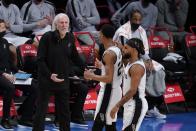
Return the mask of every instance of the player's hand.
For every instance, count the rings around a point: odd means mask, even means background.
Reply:
[[[88,69],[90,70],[85,70],[84,73],[84,78],[88,80],[92,80],[92,77],[93,79],[95,69]]]
[[[113,41],[114,45],[121,49],[122,51],[123,47],[123,44],[119,42],[115,41]]]
[[[102,65],[102,62],[100,61],[96,58],[95,63],[95,67],[99,69],[101,69]]]
[[[52,81],[59,83],[64,81],[64,79],[60,79],[56,77],[59,75],[56,74],[52,74],[50,78]]]
[[[111,111],[110,114],[111,118],[114,119],[117,112],[118,112],[119,108],[120,107],[114,106]]]

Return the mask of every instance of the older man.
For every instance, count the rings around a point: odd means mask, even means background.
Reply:
[[[33,127],[33,131],[44,131],[44,120],[48,105],[48,101],[50,96],[50,93],[54,93],[55,97],[58,121],[60,125],[60,131],[70,131],[70,121],[69,98],[70,91],[69,86],[69,78],[68,80],[70,64],[69,62],[71,58],[75,58],[71,60],[81,67],[85,65],[81,63],[83,63],[80,59],[74,43],[73,34],[68,32],[69,26],[69,19],[67,15],[60,13],[54,18],[53,25],[53,31],[48,32],[44,34],[40,41],[40,44],[38,50],[38,79],[39,83],[40,95],[38,99],[39,104],[38,104]]]

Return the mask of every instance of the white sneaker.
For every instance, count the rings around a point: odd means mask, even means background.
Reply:
[[[159,110],[155,107],[152,109],[147,111],[146,116],[147,117],[153,117],[161,119],[165,119],[166,117],[167,116],[159,112]]]
[[[84,127],[88,127],[88,124],[84,123],[80,123],[72,122],[70,124],[71,127],[79,127],[77,126]]]
[[[59,129],[59,125],[55,124],[52,124],[53,129]]]
[[[52,119],[48,117],[45,117],[45,121],[52,121]]]

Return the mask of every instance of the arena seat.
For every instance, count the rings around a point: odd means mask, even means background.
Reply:
[[[12,100],[10,112],[10,116],[13,118],[17,117],[18,116],[15,105],[14,101]],[[0,94],[0,117],[2,117],[3,113],[3,98]]]
[[[165,68],[166,72],[166,76],[167,80],[178,80],[182,78],[187,75],[186,65],[187,65],[186,61],[183,58],[178,60],[178,59],[174,62],[175,61],[169,60],[165,61],[164,58],[167,58],[165,57],[169,55],[167,54],[173,52],[175,53],[173,49],[172,36],[172,35],[166,28],[158,27],[154,27],[150,29],[150,35],[148,39],[149,41],[150,53],[150,57],[154,60],[162,64]],[[163,31],[167,33],[169,37],[169,39],[167,40],[160,36],[156,35],[156,31]]]
[[[164,95],[164,100],[166,107],[167,112],[169,112],[168,104],[173,103],[179,102],[183,102],[184,103],[185,111],[188,111],[188,107],[186,103],[186,99],[184,96],[187,90],[190,88],[188,83],[186,82],[189,81],[189,73],[187,69],[187,62],[185,58],[184,57],[180,57],[183,59],[176,59],[176,61],[172,60],[166,60],[165,58],[170,56],[168,54],[176,53],[173,47],[172,39],[172,35],[167,28],[155,27],[150,29],[150,35],[148,39],[149,40],[150,54],[151,58],[160,63],[165,67],[166,77],[166,91]],[[169,39],[165,39],[162,37],[156,34],[156,31],[163,31],[167,33],[169,37]],[[174,57],[179,55],[180,56],[179,54],[174,54]]]
[[[37,61],[36,63],[37,57],[37,49],[33,44],[25,43],[25,44],[18,46],[16,52],[17,50],[17,56],[18,62],[17,64],[20,70],[22,70],[28,73],[30,73],[34,76],[32,77],[35,78],[37,77]]]
[[[190,74],[196,75],[196,69],[195,71],[196,63],[196,35],[194,31],[195,28],[196,30],[196,26],[190,26],[191,34],[187,34],[186,38],[185,36],[186,44],[186,48],[185,48],[188,59],[188,63],[189,71],[192,73]]]

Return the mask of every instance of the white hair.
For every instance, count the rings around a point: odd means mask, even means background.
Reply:
[[[68,18],[67,14],[63,13],[58,13],[60,14],[57,14],[54,18],[52,25],[52,30],[54,30],[52,31],[57,30],[57,23],[60,18],[64,17],[68,20],[68,24],[70,22],[69,17]]]

